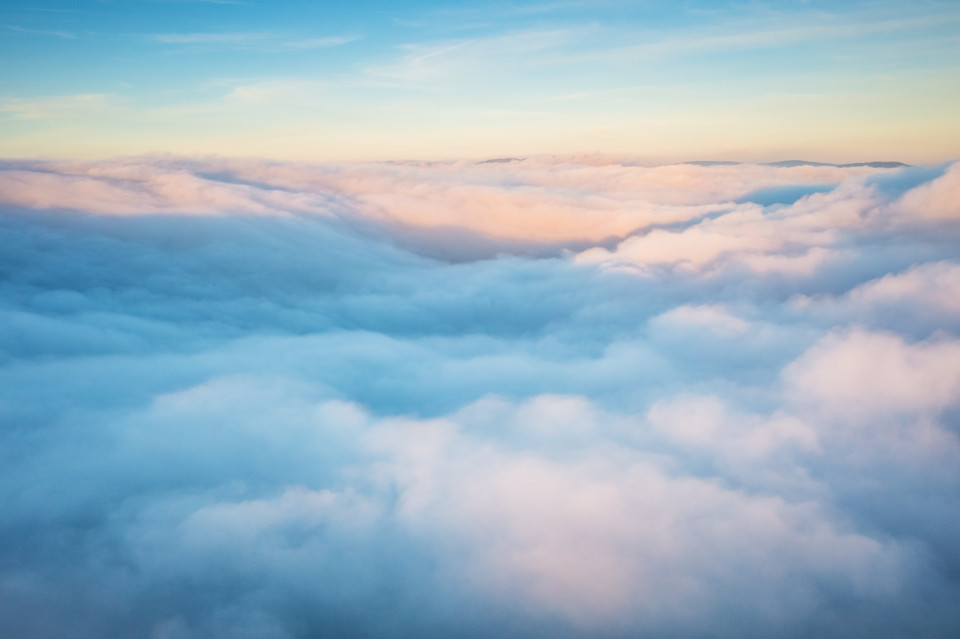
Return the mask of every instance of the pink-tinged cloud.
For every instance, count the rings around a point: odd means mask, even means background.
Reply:
[[[953,163],[943,175],[929,182],[920,185],[904,194],[895,205],[906,215],[937,220],[955,220],[960,219],[960,169],[960,163]]]
[[[960,402],[960,340],[938,337],[912,344],[895,334],[854,329],[849,331],[827,335],[784,371],[784,375],[791,392],[799,401],[808,402],[819,410],[858,422],[901,414],[924,416],[937,413]]]
[[[145,159],[94,163],[48,163],[21,170],[0,172],[0,201],[16,206],[77,210],[99,213],[134,215],[160,212],[191,214],[251,213],[255,214],[302,213],[330,215],[333,198],[347,199],[353,206],[353,214],[379,223],[435,231],[459,230],[501,240],[542,243],[602,241],[654,226],[695,220],[728,208],[730,202],[755,190],[788,185],[834,183],[868,174],[876,169],[802,166],[787,168],[752,165],[709,167],[690,165],[647,167],[614,164],[587,166],[543,158],[501,165],[458,163],[430,165],[361,164],[336,167],[215,160],[189,162]],[[729,246],[730,240],[712,239]]]

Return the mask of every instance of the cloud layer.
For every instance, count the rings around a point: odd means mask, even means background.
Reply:
[[[960,165],[921,167],[714,165],[637,166],[616,158],[587,156],[477,163],[310,165],[227,159],[135,158],[93,163],[7,161],[0,168],[0,385],[0,500],[0,635],[29,638],[126,636],[153,639],[472,636],[541,637],[944,637],[960,628],[960,430]]]

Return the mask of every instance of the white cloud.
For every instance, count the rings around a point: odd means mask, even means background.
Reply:
[[[918,264],[900,272],[893,272],[861,284],[841,295],[797,296],[792,302],[796,309],[813,317],[837,322],[846,320],[877,327],[903,331],[909,335],[924,337],[943,329],[956,327],[960,319],[960,266],[948,260]]]
[[[817,409],[841,416],[857,423],[871,422],[878,419],[916,413],[936,413],[960,401],[960,340],[937,338],[914,344],[907,343],[899,335],[854,329],[849,331],[827,335],[784,371],[786,381],[798,402],[808,402]]]
[[[99,162],[3,162],[0,172],[0,421],[0,633],[5,636],[300,637],[321,636],[740,636],[817,637],[947,635],[957,626],[960,428],[960,327],[956,305],[958,246],[949,207],[953,168],[923,172],[813,166],[632,166],[626,159],[590,156],[487,163],[461,162],[322,166],[213,158],[136,158]],[[771,188],[795,194],[793,201],[762,205]]]

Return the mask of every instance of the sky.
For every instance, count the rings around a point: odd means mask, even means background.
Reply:
[[[0,637],[19,639],[943,639],[960,636],[960,296],[960,6],[955,2],[574,2],[512,3],[265,2],[241,0],[5,1],[0,4]]]
[[[325,161],[475,158],[590,152],[626,154],[652,162],[714,159],[941,162],[957,157],[960,132],[955,106],[960,100],[960,9],[954,1],[886,2],[623,2],[618,0],[538,2],[349,2],[193,0],[59,1],[7,0],[0,8],[0,156],[90,159],[156,153]]]

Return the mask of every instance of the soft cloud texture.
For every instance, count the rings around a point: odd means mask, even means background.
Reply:
[[[0,635],[30,638],[128,636],[154,639],[466,636],[470,637],[947,637],[960,628],[960,475],[960,340],[957,165],[921,168],[735,165],[637,166],[623,159],[593,156],[536,158],[494,163],[404,163],[325,166],[211,158],[143,157],[92,163],[6,161],[0,169],[0,421]]]

